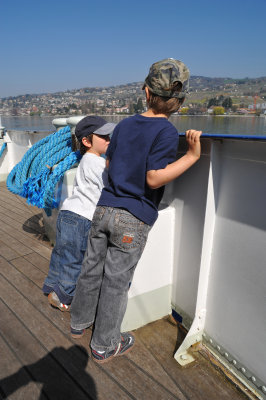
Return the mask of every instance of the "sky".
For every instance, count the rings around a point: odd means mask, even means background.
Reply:
[[[239,78],[266,76],[266,49],[265,36],[266,0],[143,0],[22,0],[0,0],[1,21],[0,26],[0,98],[25,94],[56,92],[86,87],[109,86],[143,81],[147,75],[151,64],[162,59],[170,57],[181,60],[187,65],[192,75]]]

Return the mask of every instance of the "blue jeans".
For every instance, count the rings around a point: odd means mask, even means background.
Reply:
[[[80,330],[89,327],[94,321],[94,328],[90,347],[97,351],[113,350],[121,341],[120,327],[126,310],[129,285],[133,277],[134,271],[144,249],[149,231],[151,227],[138,219],[126,210],[117,208],[98,206],[94,214],[88,241],[88,247],[84,259],[80,276],[78,280],[75,295],[71,307],[71,327]]]
[[[61,303],[66,304],[70,304],[73,298],[76,286],[76,283],[80,273],[84,256],[87,246],[88,236],[91,225],[91,221],[86,218],[67,210],[59,211],[59,214],[57,219],[56,242],[55,246],[53,249],[51,257],[48,275],[44,281],[43,292],[47,294],[53,291],[57,294]]]

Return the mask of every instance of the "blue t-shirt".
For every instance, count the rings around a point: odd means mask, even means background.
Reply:
[[[158,189],[150,189],[146,182],[146,172],[149,170],[156,170],[165,168],[169,164],[176,160],[178,144],[178,133],[176,129],[166,118],[154,117],[146,117],[138,114],[121,121],[116,127],[113,133],[106,155],[110,161],[108,173],[109,183],[103,190],[98,205],[128,209],[127,210],[142,221],[152,226],[158,216],[158,207],[164,192],[164,186]]]

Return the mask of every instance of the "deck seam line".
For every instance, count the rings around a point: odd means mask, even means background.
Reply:
[[[153,350],[148,349],[148,348],[144,342],[139,338],[139,339],[143,345],[152,355],[158,363],[159,363],[166,374],[172,381],[177,387],[187,400],[190,400],[190,398],[186,396],[186,395],[183,390],[176,382],[170,374],[168,373],[160,362],[152,351]]]
[[[96,367],[100,369],[103,372],[114,382],[126,393],[129,397],[130,398],[133,400],[138,400],[137,398],[127,391],[127,389],[120,384],[120,382],[115,379],[114,378],[112,375],[101,366],[99,364],[95,363]],[[93,360],[92,362],[94,362]]]
[[[29,209],[32,214],[35,214],[33,213],[37,210],[35,209],[32,210],[32,208],[29,208],[33,206],[28,205],[25,200],[21,200],[23,199],[18,195],[17,196],[18,202],[22,204]]]
[[[7,235],[9,236],[13,239],[17,241],[18,242],[30,251],[24,254],[19,254],[16,249],[15,251],[9,244],[5,243],[2,238],[0,238],[0,242],[4,245],[18,254],[18,256],[17,257],[13,257],[15,258],[13,259],[26,256],[30,254],[34,253],[34,250],[32,250],[28,247],[22,243],[20,242],[16,239],[12,237],[11,235]],[[0,233],[3,232],[0,228]],[[14,245],[15,247],[15,244]]]
[[[17,206],[17,203],[14,202],[13,201],[9,202],[4,199],[6,198],[1,197],[0,206],[10,211],[12,211],[19,215],[22,215],[18,213],[21,212],[27,212],[27,214],[33,216],[33,217],[37,214],[32,214],[29,210],[28,212],[28,207],[26,207],[23,209]],[[10,206],[16,209],[16,211],[12,210],[14,209],[10,210],[7,206],[7,204],[10,208]],[[14,203],[16,204],[14,206],[13,202]],[[2,193],[0,189],[1,195]],[[20,212],[15,212],[18,211]]]
[[[88,397],[88,399],[94,400],[90,395],[79,383],[64,366],[64,365],[51,354],[51,350],[47,349],[47,348],[31,331],[21,318],[16,314],[13,311],[3,299],[1,297],[1,301],[9,310],[23,326],[35,339],[45,351],[49,353],[49,355],[64,372],[69,376],[70,380],[74,382],[79,389]],[[19,357],[18,359],[23,366],[22,361]],[[40,312],[36,307],[34,308],[39,312]],[[71,344],[73,343],[67,338]],[[60,330],[57,326],[56,328],[60,331]],[[28,367],[24,365],[25,369],[26,368]],[[38,381],[33,380],[36,382]]]
[[[20,270],[11,262],[13,261],[7,261],[14,269],[22,275],[29,281],[33,283],[40,291],[41,289],[42,288],[35,283],[30,277]],[[34,306],[34,304],[26,297],[24,295],[15,285],[14,287],[12,282],[11,282],[6,278],[5,278],[22,296]],[[3,277],[5,277],[1,272],[0,273]],[[23,257],[19,257],[17,258],[21,258]],[[27,259],[26,261],[28,261]]]
[[[50,320],[48,316],[41,311],[40,309],[36,308],[35,304],[31,302],[30,298],[25,297],[24,293],[22,292],[0,272],[0,274],[17,292],[35,308],[38,312],[62,334],[63,334],[66,339],[70,341],[70,343],[75,344],[76,346],[76,342],[73,338],[73,340],[63,331],[51,320]],[[102,367],[99,365],[95,363],[96,367],[98,368],[107,375],[110,379],[118,385],[120,389],[124,392],[133,400],[137,400],[134,396],[129,393],[126,388],[121,385],[115,378]],[[32,333],[23,322],[3,300],[4,299],[0,298],[3,303],[8,307],[13,314],[22,324],[30,333],[31,335],[35,337],[38,342],[41,343],[38,338],[34,335]],[[12,265],[15,269],[29,280],[39,289],[41,289],[35,283],[24,274],[20,271],[14,266]],[[44,346],[42,347],[46,350],[47,350]]]
[[[44,235],[44,233],[42,233],[31,227],[28,227],[33,231],[34,235],[35,233],[40,235]],[[21,223],[23,227],[23,224],[15,219],[13,218],[11,217],[13,216],[8,215],[8,219],[9,218],[13,221],[20,224]],[[8,223],[6,224],[12,227],[12,225],[9,225]],[[23,234],[25,233],[21,231],[22,235]],[[1,212],[0,210],[0,214],[1,216]],[[32,238],[36,240],[34,237]],[[3,222],[5,222],[4,220]]]
[[[17,223],[21,223],[23,227],[23,225],[27,220],[25,222],[25,218],[29,219],[33,217],[28,218],[29,216],[25,216],[24,214],[24,217],[20,214],[16,213],[15,211],[11,211],[11,210],[4,207],[0,205],[0,208],[5,209],[1,211],[3,214],[4,210],[8,211],[7,212],[7,216],[11,219]],[[41,232],[42,228],[38,223],[39,222],[31,221],[30,221],[32,224],[38,226],[38,228],[36,226],[36,228],[29,226],[28,227],[33,230],[39,233],[39,234],[43,234],[45,233]],[[19,220],[16,216],[22,218],[20,219],[24,218],[24,222],[24,223]],[[39,228],[39,232],[37,229]],[[11,215],[9,214],[12,213]],[[12,217],[14,216],[15,218]]]
[[[11,235],[13,234],[8,233],[8,237],[9,236],[13,239],[17,241],[21,244],[28,249],[29,249],[30,253],[27,254],[29,254],[36,251],[33,250],[27,245],[22,242],[20,242],[22,241],[18,239],[15,237]],[[6,232],[0,228],[0,232],[5,234]],[[3,240],[2,242],[4,243]]]
[[[1,188],[0,187],[1,197],[1,202],[7,204],[9,204],[21,211],[27,211],[28,214],[36,215],[37,214],[32,214],[32,212],[29,205],[18,202],[12,195],[10,196],[1,190]],[[41,210],[40,211],[41,213]]]
[[[38,382],[31,373],[27,367],[27,365],[26,367],[21,359],[13,349],[8,342],[5,337],[0,330],[0,335],[2,339],[5,343],[11,352],[15,357],[15,358],[19,363],[21,366],[21,368],[24,368],[34,383],[35,381],[36,385]],[[1,301],[11,312],[16,318],[16,314],[14,314],[13,310],[11,310],[9,306],[4,302],[2,298],[0,298]],[[46,398],[49,400],[49,399],[48,395],[44,392]],[[5,391],[4,394],[6,397]],[[22,325],[24,325],[23,322]],[[0,388],[1,390],[1,386]]]
[[[28,235],[21,231],[18,232],[21,233],[25,239],[30,237],[31,239],[35,241],[42,246],[47,249],[47,248],[52,250],[52,247],[48,245],[44,244],[40,242],[40,239],[34,237],[29,234]],[[28,247],[28,246],[24,244],[21,240],[16,238],[12,233],[8,232],[8,236],[9,235],[13,238],[17,240],[21,243],[25,245],[24,246]],[[5,223],[11,228],[13,229],[15,228],[11,225],[10,225],[1,219],[1,217],[0,216],[0,220]],[[44,235],[40,233],[39,233],[38,234],[42,236]],[[36,250],[35,252],[37,252]]]
[[[129,359],[130,363],[131,363],[145,375],[155,383],[162,388],[171,395],[172,395],[173,398],[177,400],[181,400],[180,397],[176,397],[176,396],[171,390],[167,389],[164,385],[159,382],[155,381],[157,380],[153,378],[152,375],[151,375],[142,368],[136,364],[133,360]],[[188,400],[189,400],[186,396],[184,397]],[[160,362],[159,365],[161,366]],[[181,393],[183,394],[182,391]],[[158,361],[157,359],[156,361]]]
[[[24,255],[19,258],[23,257],[25,261],[27,261],[29,263],[35,268],[39,271],[47,275],[48,271],[46,273],[37,266],[34,264],[29,260],[24,257],[28,255],[29,254],[25,255]]]
[[[22,256],[23,255],[18,255],[18,256],[8,260],[9,259],[6,259],[1,253],[0,255],[4,260],[10,263],[15,260],[20,258],[24,257],[24,255]],[[8,247],[12,250],[13,250],[13,249],[6,245]],[[32,253],[29,253],[26,255],[34,253],[33,251]],[[28,261],[27,259],[26,261]]]

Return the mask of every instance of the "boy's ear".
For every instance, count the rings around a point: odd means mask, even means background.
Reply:
[[[149,87],[145,86],[145,92],[147,101],[149,101],[150,97],[150,93],[148,88]]]
[[[91,148],[92,144],[88,138],[87,137],[83,137],[82,140],[82,144],[86,147]]]

